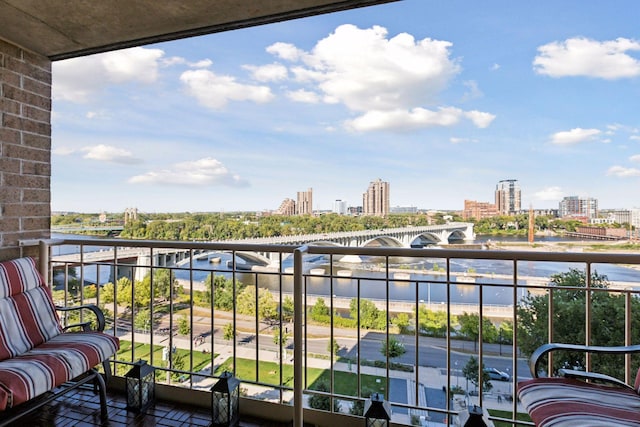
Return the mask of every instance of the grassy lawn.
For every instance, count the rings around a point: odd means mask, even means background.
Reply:
[[[131,341],[120,340],[120,349],[116,355],[116,359],[126,361],[141,359],[151,361],[151,345],[142,343],[136,343],[134,351],[133,359],[131,359],[132,345]],[[196,372],[202,369],[210,363],[212,359],[212,354],[200,351],[192,351],[194,367],[192,371]],[[158,345],[153,345],[153,359],[155,364],[159,366],[164,366],[165,362],[161,359],[164,346]],[[176,355],[184,357],[185,364],[188,364],[190,351],[186,349],[176,348]],[[213,354],[214,358],[218,354]],[[187,365],[184,369],[188,369]],[[124,369],[127,367],[121,367]]]
[[[508,419],[511,419],[512,415],[512,411],[505,411],[492,409],[488,409],[490,415]],[[520,421],[527,421],[531,422],[531,419],[527,413],[516,413],[516,419]],[[494,421],[495,427],[511,427],[512,425],[511,423],[501,422]]]
[[[355,373],[339,371],[334,371],[334,391],[339,394],[353,396],[357,396],[357,378]],[[277,363],[265,361],[258,361],[258,367],[260,374],[257,380],[262,383],[278,385],[280,381],[280,371]],[[236,376],[240,379],[251,381],[256,381],[256,360],[238,358],[236,361]],[[362,374],[360,378],[362,390],[368,390],[386,394],[385,390],[386,382],[383,377]],[[309,385],[308,389],[318,389],[318,385],[324,381],[329,382],[330,370],[315,368],[307,368],[307,377]],[[293,365],[283,365],[283,385],[293,387]],[[215,370],[215,375],[220,375],[223,371],[233,371],[233,359],[229,358]],[[376,383],[376,379],[380,379],[380,383]]]

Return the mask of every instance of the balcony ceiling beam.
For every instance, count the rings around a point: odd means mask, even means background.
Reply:
[[[21,47],[46,56],[52,60],[58,60],[148,44],[237,29],[391,2],[396,0],[266,0],[258,1],[236,0],[199,0],[177,1],[139,0],[84,0],[62,1],[22,0],[0,0],[0,38]]]

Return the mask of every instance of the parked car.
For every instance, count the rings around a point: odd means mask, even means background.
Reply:
[[[510,375],[507,373],[499,370],[495,368],[486,368],[485,367],[484,372],[488,374],[490,379],[493,380],[506,381],[510,381]]]

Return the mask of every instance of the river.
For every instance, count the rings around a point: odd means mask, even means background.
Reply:
[[[445,260],[434,257],[429,259],[399,260],[389,266],[394,272],[390,273],[390,277],[399,272],[405,277],[391,282],[387,292],[385,271],[376,271],[378,260],[365,258],[361,264],[334,263],[332,274],[336,276],[347,270],[354,277],[337,277],[332,279],[318,275],[308,276],[306,283],[308,294],[349,298],[357,297],[375,299],[386,299],[388,293],[390,300],[409,301],[421,300],[432,303],[441,303],[447,300],[447,285],[442,274],[429,273],[436,266],[442,268],[446,266]],[[460,283],[450,287],[450,295],[452,303],[478,303],[480,290],[478,286],[469,286],[467,272],[473,272],[483,275],[477,281],[490,285],[484,288],[483,304],[508,305],[514,303],[510,285],[514,265],[511,261],[455,259],[451,261],[451,271]],[[284,275],[281,282],[279,275],[253,272],[240,272],[235,275],[243,284],[263,286],[273,291],[293,292],[293,280],[291,275]],[[517,266],[519,279],[530,276],[547,278],[551,275],[567,271],[571,268],[584,269],[584,265],[555,262],[536,262],[520,261]],[[206,258],[194,261],[193,281],[203,282],[213,270],[227,277],[232,277],[226,263],[232,259],[229,253],[215,253]],[[617,265],[594,265],[594,270],[613,281],[640,283],[640,271]],[[304,265],[305,271],[323,272],[327,276],[329,272],[328,260],[323,255],[306,258]],[[482,244],[488,241],[525,242],[525,238],[485,236],[478,238],[475,243]],[[54,247],[54,255],[77,252],[80,248],[68,246],[63,248]],[[176,279],[190,280],[190,272],[186,270],[175,270]],[[94,281],[97,275],[94,268],[86,268],[84,277],[88,281]],[[289,258],[283,261],[283,271],[289,271],[293,261]],[[108,266],[100,274],[102,284],[108,280]],[[544,237],[536,241],[560,241],[555,237]],[[209,258],[220,257],[220,263],[210,263]],[[87,246],[85,250],[100,250],[99,246]],[[99,240],[96,236],[74,236],[83,238]],[[54,235],[53,238],[65,238],[71,235]],[[527,280],[521,279],[518,284],[525,285]],[[523,287],[520,298],[527,292]]]

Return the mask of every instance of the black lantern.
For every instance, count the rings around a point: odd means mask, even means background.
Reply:
[[[212,416],[213,414],[212,426],[234,426],[238,425],[239,419],[239,389],[240,381],[235,378],[230,372],[224,371],[217,382],[211,387],[212,403]]]
[[[132,369],[125,374],[126,379],[127,409],[133,410],[139,412],[145,411],[153,402],[155,398],[155,369],[142,360],[134,363]]]
[[[388,402],[384,400],[383,396],[378,393],[373,393],[370,397],[370,399],[365,402],[364,412],[365,420],[365,427],[388,427],[391,416],[390,406]]]

